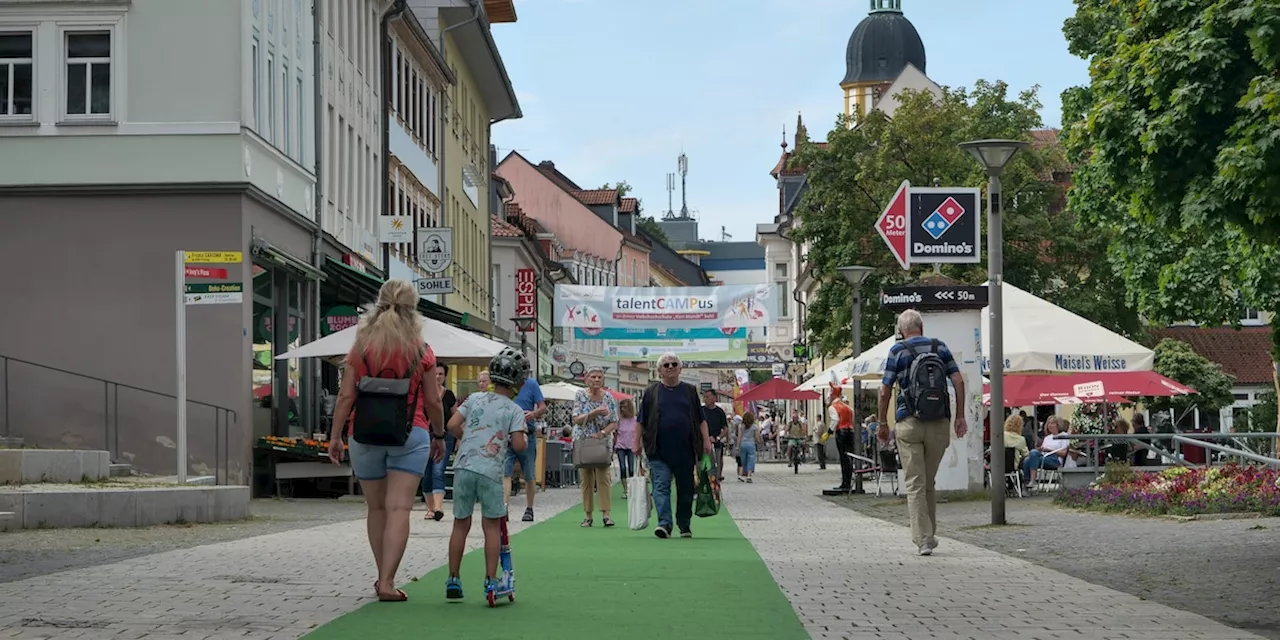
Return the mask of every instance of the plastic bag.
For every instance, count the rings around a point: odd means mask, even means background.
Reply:
[[[648,528],[650,511],[646,477],[635,475],[627,479],[628,501],[628,525],[631,530],[640,530]]]
[[[697,471],[697,484],[695,496],[695,515],[699,517],[710,517],[715,515],[719,512],[721,500],[721,492],[715,466],[710,456],[705,453]]]

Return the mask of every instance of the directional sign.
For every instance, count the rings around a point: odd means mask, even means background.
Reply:
[[[415,282],[419,296],[429,295],[455,293],[452,277],[440,277],[436,278],[417,279]]]
[[[237,293],[242,293],[244,289],[243,283],[236,282],[234,283],[207,283],[185,284],[185,293],[190,294]]]
[[[952,187],[914,188],[909,189],[909,212],[906,228],[908,252],[907,259],[910,263],[976,263],[980,261],[980,232],[981,228],[979,212],[980,189]]]
[[[243,292],[221,292],[219,293],[189,293],[184,296],[186,305],[227,304],[243,302]]]
[[[952,311],[970,309],[981,309],[988,305],[988,291],[985,287],[958,284],[954,285],[916,286],[893,287],[882,290],[880,294],[880,303],[882,307],[897,312],[908,309],[943,311]]]
[[[228,277],[228,270],[224,268],[208,267],[193,267],[189,266],[185,268],[185,277],[190,278],[215,279],[223,279]]]
[[[908,232],[906,227],[908,208],[908,194],[910,190],[910,182],[904,180],[877,221],[876,228],[903,269],[909,269],[911,261],[908,252]]]
[[[208,264],[231,263],[239,263],[243,261],[243,256],[242,252],[236,251],[186,251],[184,257],[186,264]]]

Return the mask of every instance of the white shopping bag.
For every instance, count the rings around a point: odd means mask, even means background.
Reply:
[[[627,480],[628,498],[628,525],[631,530],[638,530],[647,529],[649,525],[650,506],[648,496],[646,477],[637,475],[631,477]]]

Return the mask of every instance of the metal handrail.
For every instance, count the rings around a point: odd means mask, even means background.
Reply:
[[[0,354],[0,386],[3,390],[4,410],[0,414],[3,418],[0,431],[7,437],[10,432],[10,408],[12,404],[9,386],[9,362],[13,362],[103,384],[104,445],[109,448],[113,461],[119,458],[119,389],[124,389],[170,399],[177,401],[177,396],[132,385],[29,361]],[[217,476],[229,452],[229,422],[238,424],[238,413],[232,409],[196,400],[187,399],[188,403],[213,409],[215,421],[215,476],[219,484],[229,478]],[[113,424],[115,428],[113,442],[111,437]]]
[[[1232,441],[1251,438],[1280,438],[1280,433],[1268,432],[1234,432],[1228,433],[1211,432],[1207,433],[1157,433],[1135,434],[1059,434],[1058,438],[1087,441],[1092,449],[1087,453],[1092,461],[1100,441],[1129,441],[1140,448],[1153,451],[1179,465],[1194,468],[1211,465],[1211,460],[1204,465],[1188,462],[1181,454],[1156,447],[1145,441],[1160,440],[1167,440],[1173,443],[1187,444],[1273,466],[1280,466],[1280,459],[1263,456],[1250,451],[1244,451],[1208,442],[1212,440],[1228,440]],[[1090,466],[1100,471],[1096,462]]]

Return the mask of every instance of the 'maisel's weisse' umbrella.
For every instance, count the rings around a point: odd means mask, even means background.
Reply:
[[[735,399],[736,402],[757,402],[773,400],[794,400],[799,401],[820,400],[821,396],[815,392],[797,389],[794,383],[778,378],[774,378],[769,381],[753,388]]]
[[[478,334],[428,318],[423,318],[422,338],[431,348],[439,361],[452,364],[475,365],[487,365],[506,345]],[[332,359],[343,359],[355,343],[357,327],[353,326],[310,343],[276,357],[277,360],[317,357]]]
[[[1126,371],[1122,372],[1103,372],[1056,375],[1050,374],[1005,376],[1005,407],[1065,404],[1098,403],[1125,403],[1139,397],[1166,397],[1196,394],[1196,390],[1152,371]],[[990,404],[989,389],[984,389],[983,403]]]

